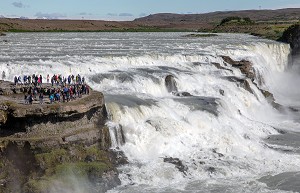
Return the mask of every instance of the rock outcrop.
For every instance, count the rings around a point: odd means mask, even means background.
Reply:
[[[66,103],[40,104],[35,103],[26,105],[23,101],[22,87],[16,87],[8,82],[0,81],[0,87],[2,91],[0,97],[0,192],[61,192],[71,190],[79,186],[83,192],[104,192],[120,184],[118,177],[118,173],[115,167],[117,162],[116,154],[110,151],[111,141],[108,128],[104,124],[107,118],[107,114],[105,106],[103,94],[92,90],[90,94]]]
[[[247,78],[253,79],[255,76],[254,71],[252,67],[252,65],[250,61],[243,60],[239,61],[235,61],[228,56],[221,56],[224,61],[225,62],[232,65],[232,66],[240,69],[242,73],[246,75]]]
[[[171,93],[172,92],[176,92],[178,91],[175,79],[173,75],[167,75],[165,79],[165,85],[167,89],[167,91]]]
[[[285,30],[281,38],[277,39],[282,42],[289,43],[292,49],[292,55],[299,55],[300,53],[300,24],[296,24],[289,27],[289,28]]]
[[[250,85],[251,81],[260,91],[271,105],[275,108],[279,110],[283,108],[280,104],[276,103],[273,94],[266,90],[260,88],[259,85],[261,85],[263,81],[263,79],[257,74],[255,72],[250,61],[243,60],[239,61],[235,61],[228,56],[221,56],[224,61],[225,62],[235,67],[240,69],[242,74],[243,74],[247,77],[245,78],[240,78],[232,76],[224,77],[226,79],[232,82],[236,82],[240,86],[252,94],[255,94]],[[257,80],[258,84],[254,82],[255,78],[259,79]]]

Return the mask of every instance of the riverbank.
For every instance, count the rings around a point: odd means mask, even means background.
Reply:
[[[61,190],[71,190],[78,186],[84,191],[93,192],[89,190],[95,189],[99,192],[103,192],[119,184],[118,173],[115,167],[117,162],[115,153],[110,151],[111,141],[108,129],[104,124],[107,118],[107,114],[102,93],[90,90],[90,94],[69,102],[49,104],[47,103],[41,104],[35,103],[31,105],[24,104],[20,90],[21,87],[16,88],[12,82],[0,81],[0,173],[0,192],[58,192]]]

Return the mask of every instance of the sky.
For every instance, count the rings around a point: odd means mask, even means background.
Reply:
[[[141,17],[157,13],[170,13],[189,14],[204,13],[216,11],[249,10],[247,9],[268,9],[291,8],[300,8],[300,0],[0,0],[0,17],[19,18],[34,18],[57,19],[82,19],[105,20],[132,20],[135,18]]]

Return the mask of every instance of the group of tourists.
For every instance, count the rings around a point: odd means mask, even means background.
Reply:
[[[51,78],[51,83],[53,87],[54,83],[56,85],[66,85],[68,82],[69,86],[71,84],[84,84],[85,82],[85,78],[80,76],[79,74],[75,76],[73,74],[68,76],[69,77],[65,77],[60,74],[54,74]],[[36,86],[41,85],[42,85],[43,81],[43,79],[42,75],[37,75],[33,74],[32,76],[28,75],[24,75],[23,78],[23,80],[21,76],[15,76],[14,79],[14,84],[16,85],[20,85],[25,84],[23,85],[28,85],[32,84]],[[46,79],[48,84],[49,82],[50,84],[50,75],[48,74]]]
[[[57,102],[68,102],[77,98],[81,98],[83,94],[89,94],[90,90],[89,86],[85,82],[84,77],[81,78],[79,74],[75,76],[70,74],[68,77],[62,77],[64,76],[54,74],[51,78],[51,84],[43,84],[43,79],[42,75],[37,75],[33,74],[32,76],[28,76],[24,75],[23,78],[23,82],[22,82],[21,76],[15,76],[14,81],[15,85],[23,85],[22,88],[24,95],[25,104],[32,104],[34,100],[39,100],[39,103],[42,104],[44,103],[44,96],[48,96],[51,104],[56,101]],[[50,77],[48,73],[47,78],[47,83],[50,83]]]

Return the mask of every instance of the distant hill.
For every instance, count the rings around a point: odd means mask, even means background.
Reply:
[[[202,22],[209,23],[220,22],[224,18],[232,16],[244,17],[248,17],[255,21],[281,21],[300,20],[300,8],[286,8],[288,9],[268,10],[252,10],[230,11],[222,11],[200,14],[181,14],[163,13],[155,14],[140,18],[134,20],[137,22],[169,22],[197,22],[201,23]]]
[[[149,26],[160,28],[166,28],[187,29],[196,31],[207,32],[241,33],[246,33],[263,37],[276,40],[282,35],[283,31],[293,24],[299,22],[300,18],[300,8],[287,8],[289,9],[267,10],[252,10],[230,11],[223,11],[200,14],[179,14],[165,13],[155,14],[140,18],[134,20],[135,23],[139,23],[140,25]],[[240,22],[230,22],[225,25],[220,25],[221,21],[226,18],[233,18],[231,17],[248,18],[253,22],[244,23]]]

